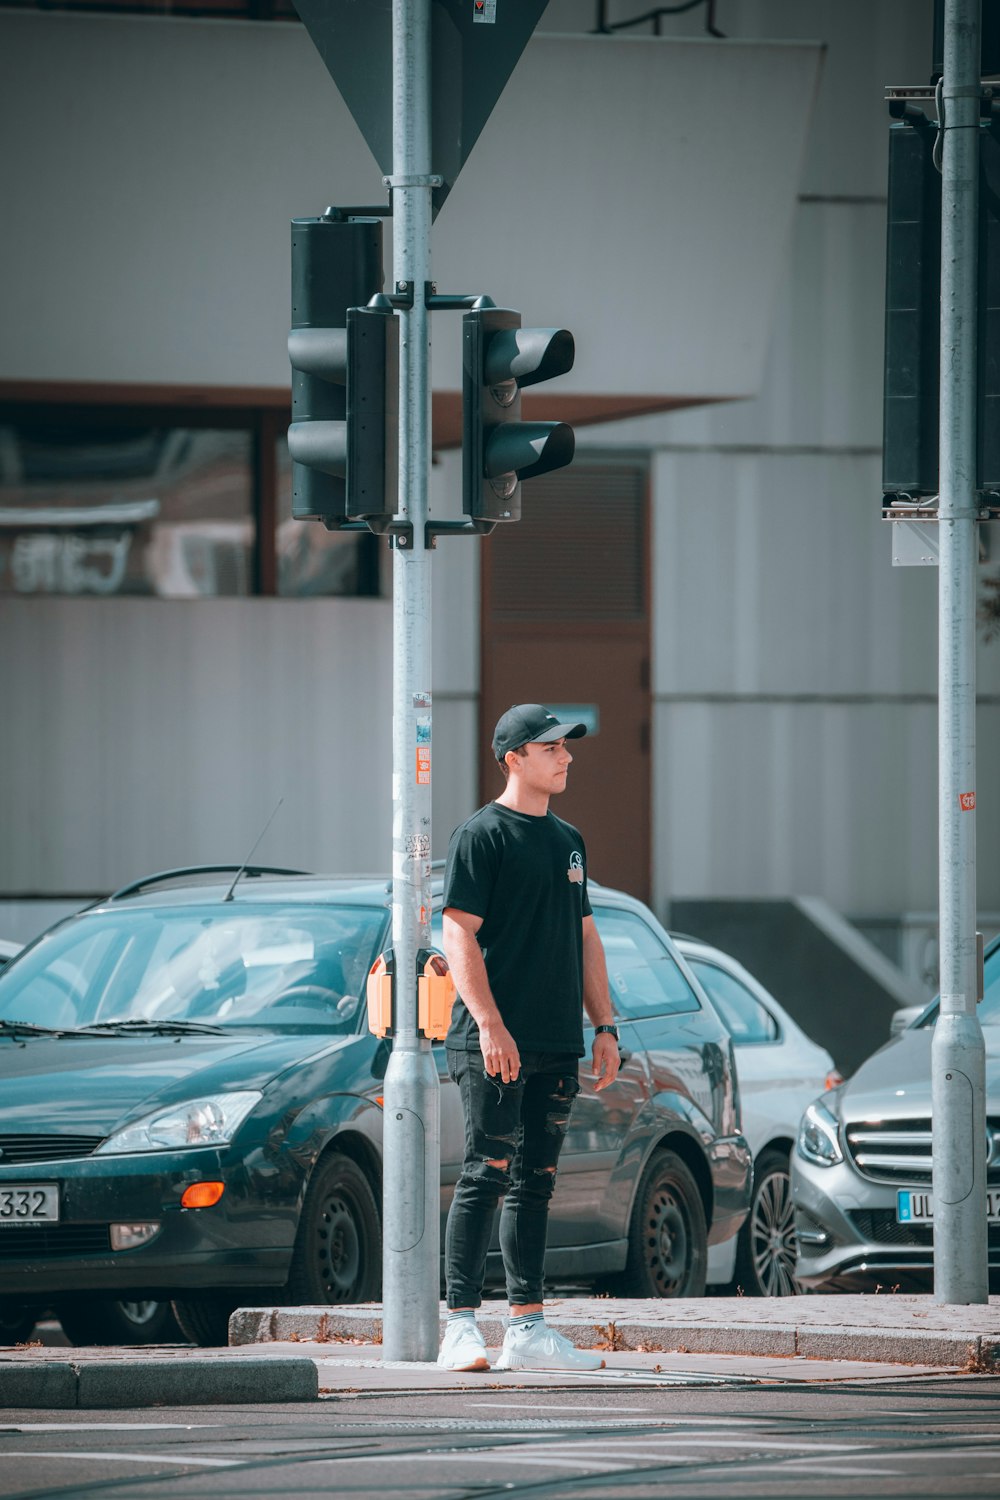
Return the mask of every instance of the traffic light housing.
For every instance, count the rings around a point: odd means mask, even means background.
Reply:
[[[941,178],[933,159],[937,128],[930,120],[890,126],[887,224],[885,342],[883,417],[883,491],[888,498],[900,493],[914,498],[938,494],[938,421],[940,314]]]
[[[293,466],[292,514],[297,519],[319,519],[332,531],[348,524],[390,517],[396,512],[398,376],[398,323],[388,299],[382,297],[382,224],[378,219],[337,220],[318,218],[292,220],[292,327],[287,344],[292,368],[292,422],[287,435]]]
[[[523,329],[519,312],[481,304],[463,317],[463,507],[473,519],[495,522],[520,520],[520,482],[571,463],[575,447],[574,429],[562,422],[522,422],[520,389],[556,377],[572,368],[575,350],[572,334],[564,329]]]
[[[924,501],[932,507],[939,492],[939,424],[941,176],[932,159],[939,127],[931,121],[912,115],[890,126],[884,384],[883,509],[892,509],[900,502]],[[979,189],[977,323],[977,458],[975,487],[996,505],[1000,488],[1000,118],[991,116],[979,126]]]

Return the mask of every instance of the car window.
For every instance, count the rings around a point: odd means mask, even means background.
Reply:
[[[595,907],[594,916],[604,947],[607,960],[610,986],[617,1013],[626,1018],[639,1019],[645,1016],[688,1013],[700,1010],[699,1001],[673,956],[657,935],[637,914],[610,907]]]
[[[359,1021],[367,971],[376,953],[386,917],[382,910],[345,906],[306,907],[301,905],[254,907],[217,905],[211,906],[93,912],[59,926],[0,977],[0,1018],[58,1027],[76,1027],[117,1020],[204,1021],[217,1025],[284,1027],[314,1026],[353,1033]]]
[[[984,998],[978,1008],[978,1012],[981,1024],[1000,1024],[1000,946],[993,953],[985,966],[984,979]]]
[[[688,963],[705,989],[735,1042],[743,1044],[757,1044],[777,1041],[781,1035],[776,1019],[748,988],[733,975],[716,964],[699,958],[688,957]]]
[[[977,1008],[977,1014],[981,1025],[1000,1025],[1000,944],[986,958],[984,969],[984,996]],[[931,1027],[936,1023],[939,1012],[939,1004],[935,1003],[924,1015],[920,1022],[920,1028]]]

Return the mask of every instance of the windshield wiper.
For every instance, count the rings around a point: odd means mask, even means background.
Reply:
[[[80,1034],[121,1031],[205,1034],[225,1034],[225,1028],[211,1024],[178,1019],[119,1018],[121,1019],[94,1022],[80,1029]]]
[[[33,1023],[22,1021],[0,1020],[0,1034],[15,1035],[23,1034],[32,1035],[58,1036],[66,1034],[64,1029],[45,1027]]]

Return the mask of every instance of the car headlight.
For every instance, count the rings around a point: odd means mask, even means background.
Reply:
[[[116,1154],[226,1145],[262,1096],[259,1091],[241,1091],[205,1096],[161,1109],[127,1125],[113,1134],[97,1148],[96,1154]]]
[[[844,1160],[840,1145],[837,1119],[822,1101],[816,1101],[806,1109],[800,1124],[797,1145],[798,1152],[808,1161],[821,1166],[832,1166]]]

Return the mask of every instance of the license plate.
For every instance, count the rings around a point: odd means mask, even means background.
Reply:
[[[930,1190],[897,1190],[896,1218],[899,1223],[919,1223],[928,1224],[933,1222],[933,1197]],[[993,1189],[986,1192],[986,1206],[988,1223],[1000,1223],[1000,1189]]]
[[[50,1223],[59,1221],[59,1194],[57,1185],[24,1184],[0,1187],[0,1226],[24,1226],[39,1223]]]

